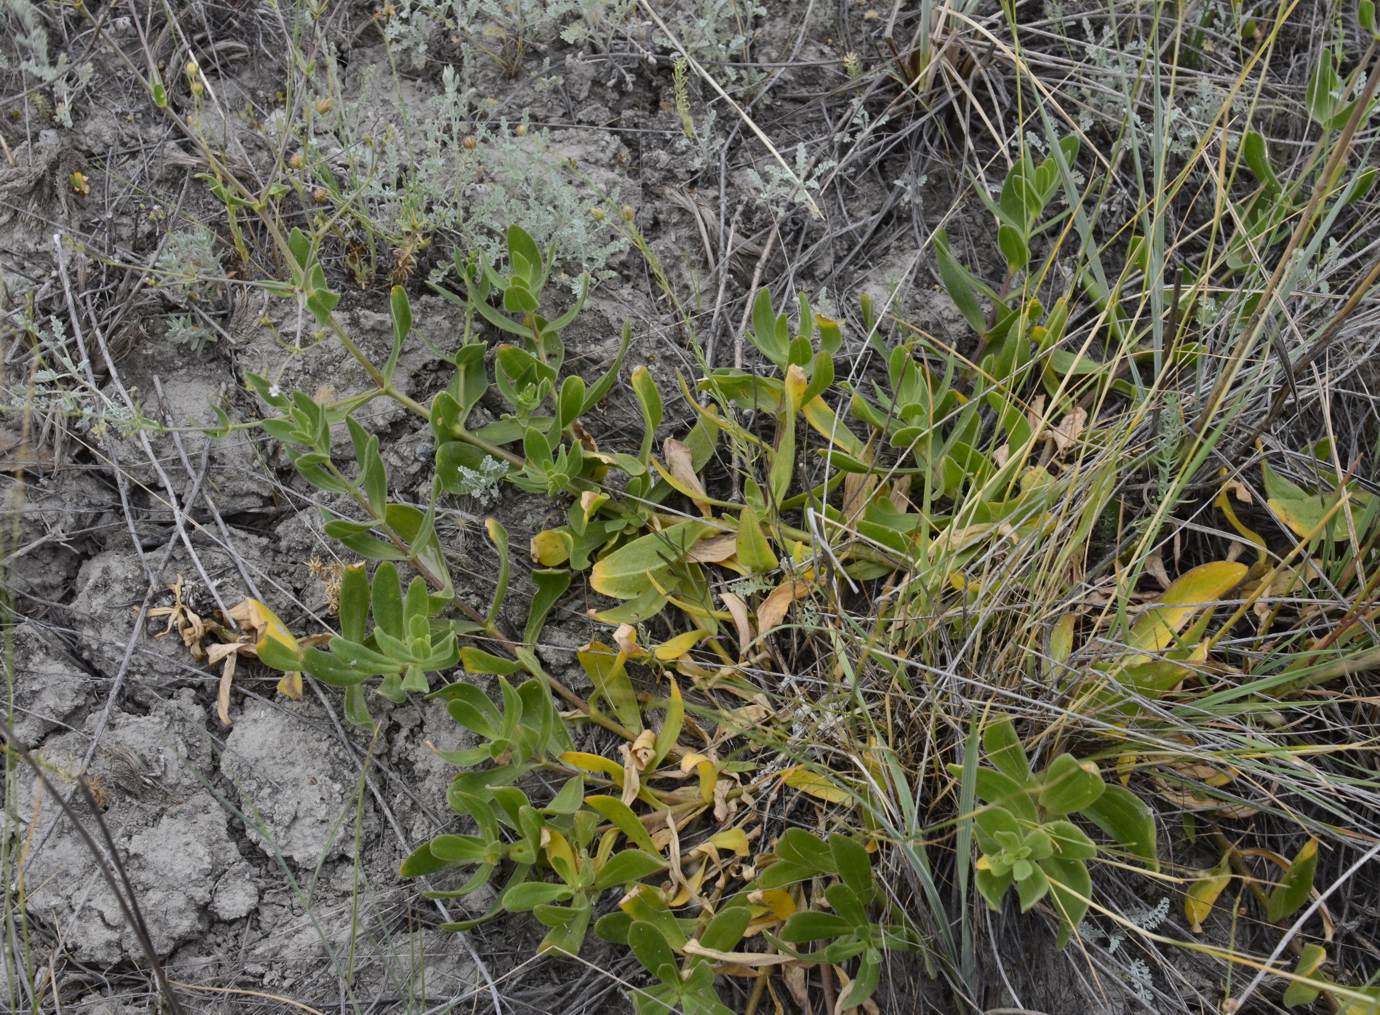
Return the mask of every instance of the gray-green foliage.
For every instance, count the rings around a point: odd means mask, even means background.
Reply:
[[[216,238],[206,226],[195,225],[183,230],[170,232],[153,265],[152,280],[162,294],[179,306],[205,302],[213,297],[224,271],[215,250]]]
[[[443,236],[460,248],[481,251],[495,259],[504,248],[506,223],[521,220],[539,244],[556,244],[564,258],[598,276],[626,246],[626,240],[590,214],[598,199],[572,182],[550,135],[541,129],[521,129],[485,107],[462,70],[448,65],[441,71],[442,92],[419,105],[402,126],[390,125],[380,136],[370,118],[371,104],[367,97],[343,112],[341,120],[329,133],[315,138],[319,147],[341,151],[345,169],[344,192],[357,192],[360,214],[395,245],[408,235]],[[368,90],[384,101],[391,84],[377,81]]]

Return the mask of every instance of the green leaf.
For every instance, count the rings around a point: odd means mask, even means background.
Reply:
[[[1047,895],[1050,889],[1050,883],[1042,868],[1037,865],[1032,865],[1031,873],[1025,878],[1015,881],[1017,890],[1021,912],[1026,912]]]
[[[572,896],[572,890],[564,884],[537,882],[525,882],[511,887],[502,895],[502,908],[508,912],[527,912],[533,910],[536,906],[564,900]]]
[[[510,568],[509,541],[507,529],[495,518],[491,517],[485,521],[486,532],[497,552],[499,565],[494,595],[486,617],[486,623],[491,626],[495,624],[507,596]]]
[[[520,226],[513,224],[507,229],[507,242],[510,261],[524,261],[529,267],[529,271],[525,275],[528,281],[532,282],[534,287],[540,278],[540,271],[543,260],[539,249],[533,238]]]
[[[447,711],[456,722],[486,738],[495,738],[501,734],[503,725],[503,715],[479,687],[459,681],[435,692],[435,696],[444,695],[447,701]]]
[[[779,440],[776,446],[772,449],[768,489],[770,493],[772,506],[778,507],[785,501],[796,470],[795,454],[796,442],[796,431],[795,416],[787,405],[784,417],[779,422]]]
[[[806,911],[793,914],[784,925],[780,934],[781,939],[787,943],[796,944],[837,937],[847,934],[853,929],[848,921],[836,914],[814,911]]]
[[[631,383],[642,413],[644,422],[644,431],[639,458],[644,464],[648,462],[655,437],[655,432],[661,421],[663,410],[662,400],[654,380],[645,366],[638,366],[632,372]]]
[[[865,902],[871,899],[874,891],[873,877],[870,859],[864,847],[853,839],[841,834],[830,835],[828,842],[834,866],[843,881],[859,899]]]
[[[839,1000],[837,1010],[844,1011],[861,1007],[875,992],[879,984],[882,961],[882,952],[876,948],[868,948],[861,957],[858,968],[849,989]]]
[[[1050,881],[1050,895],[1056,910],[1062,918],[1062,925],[1056,940],[1056,946],[1062,949],[1070,939],[1073,931],[1082,921],[1090,905],[1091,881],[1086,862],[1050,857],[1038,862]]]
[[[984,853],[994,855],[1003,849],[1003,840],[1021,840],[1023,836],[1022,826],[1015,816],[1004,807],[994,805],[979,811],[974,815],[974,829],[979,846]]]
[[[1265,138],[1258,131],[1247,131],[1243,141],[1243,156],[1248,166],[1259,182],[1275,189],[1279,188],[1279,183],[1270,163]]]
[[[983,732],[983,746],[986,757],[996,768],[1017,784],[1023,785],[1029,782],[1032,774],[1026,753],[1009,716],[1001,715],[988,723]]]
[[[844,919],[858,933],[866,933],[870,923],[864,903],[848,885],[836,882],[825,889],[825,896],[833,912]]]
[[[581,411],[581,415],[593,408],[605,397],[616,381],[632,339],[631,322],[625,321],[622,330],[619,347],[612,364],[593,386],[587,390]]]
[[[347,640],[359,643],[365,641],[369,604],[369,579],[366,573],[365,564],[348,565],[343,569],[338,596],[338,615],[341,626],[341,634]]]
[[[485,840],[477,836],[445,834],[434,837],[430,843],[430,851],[435,858],[451,863],[470,863],[482,861],[488,853],[489,845]]]
[[[1091,859],[1097,855],[1097,847],[1083,831],[1067,819],[1057,819],[1044,824],[1041,829],[1049,838],[1053,845],[1054,855],[1067,859]]]
[[[304,271],[308,265],[310,254],[310,241],[299,227],[294,227],[291,231],[288,238],[288,247],[299,268]]]
[[[761,525],[757,512],[750,507],[744,507],[739,516],[737,551],[738,562],[752,574],[757,575],[774,571],[779,565],[779,561],[770,544]]]
[[[584,802],[620,830],[631,842],[651,854],[657,854],[658,850],[645,827],[630,808],[618,798],[604,795],[591,795]]]
[[[347,717],[351,723],[362,728],[369,729],[373,727],[373,722],[366,703],[364,688],[361,683],[345,688],[344,701],[344,709]]]
[[[520,664],[514,660],[496,655],[473,646],[466,646],[460,649],[460,662],[466,672],[470,673],[509,676],[521,669]]]
[[[361,462],[363,468],[362,485],[370,509],[376,517],[382,518],[386,511],[388,482],[386,469],[379,451],[378,437],[370,436],[366,442]]]
[[[668,863],[659,856],[642,850],[630,849],[615,853],[598,873],[595,882],[595,889],[601,891],[612,887],[623,886],[631,882],[641,881],[652,874],[666,869]]]
[[[785,830],[779,838],[774,850],[775,855],[782,861],[800,866],[813,874],[820,873],[836,873],[836,863],[833,850],[817,836],[801,828],[792,827]]]
[[[565,379],[561,386],[558,401],[557,423],[558,429],[562,431],[568,427],[579,417],[583,410],[585,395],[585,385],[583,379],[576,375],[571,375]]]
[[[333,657],[345,665],[372,675],[380,675],[400,672],[404,664],[382,653],[374,651],[363,645],[338,638],[332,638],[329,643],[330,652]]]
[[[650,923],[640,920],[635,920],[628,926],[628,945],[642,965],[666,984],[679,983],[679,967],[674,953],[659,929]]]
[[[1159,871],[1154,813],[1151,807],[1126,787],[1113,783],[1095,800],[1080,811],[1106,834],[1136,856],[1146,861],[1151,871]]]
[[[1349,205],[1364,198],[1372,190],[1377,179],[1380,175],[1380,171],[1373,167],[1368,167],[1358,172],[1350,184],[1342,200],[1344,205]]]
[[[683,726],[685,710],[682,696],[674,676],[670,679],[670,695],[667,702],[666,713],[660,728],[657,732],[654,743],[654,755],[648,770],[654,772],[678,741]]]
[[[1324,48],[1306,89],[1305,100],[1311,117],[1324,129],[1339,129],[1344,125],[1351,108],[1350,104],[1342,105],[1339,97],[1343,83],[1336,70],[1336,58],[1331,48]]]
[[[387,362],[382,372],[385,382],[391,380],[406,339],[412,327],[412,314],[409,300],[405,290],[396,284],[390,291],[390,308],[393,326],[393,342]]]
[[[1306,903],[1313,886],[1317,864],[1318,839],[1310,837],[1293,859],[1278,885],[1274,887],[1267,898],[1266,914],[1271,923],[1277,923],[1290,917]]]
[[[1378,36],[1377,28],[1376,7],[1374,0],[1359,0],[1357,12],[1358,21],[1362,29],[1373,36]]]
[[[1029,263],[1030,257],[1030,250],[1025,236],[1016,227],[1004,224],[999,227],[998,234],[998,246],[1006,260],[1009,270],[1013,272],[1019,271]]]
[[[1055,758],[1041,775],[1041,788],[1038,799],[1040,807],[1050,814],[1057,816],[1083,810],[1097,800],[1105,791],[1106,785],[1096,765],[1090,761],[1081,762],[1069,754],[1062,754]]]
[[[537,590],[530,602],[528,616],[523,633],[523,643],[529,647],[534,647],[548,616],[556,603],[569,587],[572,579],[571,571],[564,569],[533,569],[529,575],[537,586]]]
[[[987,803],[1001,805],[1019,818],[1032,824],[1038,819],[1030,788],[1025,784],[1017,782],[1006,775],[993,769],[979,768],[975,774],[975,785],[977,797]],[[951,766],[949,771],[961,776],[961,766]]]
[[[951,298],[969,326],[980,336],[987,332],[987,324],[978,302],[979,288],[970,272],[955,259],[950,251],[945,231],[941,228],[934,232],[933,242],[941,279]]]
[[[789,347],[778,326],[778,318],[773,310],[769,291],[765,287],[760,289],[754,300],[752,311],[753,326],[748,336],[758,350],[771,362],[778,367],[783,368],[787,365],[789,356]]]
[[[383,563],[376,569],[371,588],[372,601],[371,606],[375,626],[395,638],[402,639],[404,632],[402,596],[400,581],[396,567],[391,563]]]
[[[425,877],[447,869],[454,865],[453,862],[440,859],[433,854],[428,843],[417,848],[402,862],[399,873],[403,877]]]
[[[1319,944],[1310,942],[1302,946],[1298,962],[1293,972],[1298,977],[1316,978],[1317,971],[1326,959],[1326,950]],[[1289,1008],[1312,1004],[1320,994],[1319,988],[1295,981],[1289,984],[1283,995],[1283,1004]]]
[[[986,869],[978,868],[975,872],[974,882],[979,892],[992,910],[999,912],[1002,907],[1004,897],[1014,880],[1010,871],[997,875]]]
[[[304,649],[299,660],[292,666],[285,669],[299,668],[321,682],[337,687],[352,687],[362,683],[372,675],[368,670],[364,670],[351,666],[335,656],[321,651],[313,647]]]
[[[731,951],[741,940],[751,920],[751,912],[748,906],[730,903],[722,908],[709,922],[700,936],[700,942],[704,947],[720,951]]]
[[[538,953],[553,952],[573,957],[578,955],[584,941],[592,914],[592,907],[587,899],[580,897],[571,906],[563,907],[544,905],[534,908],[534,914],[538,920],[552,929],[538,945]]]
[[[543,809],[543,813],[563,815],[573,815],[583,806],[584,784],[583,776],[575,775],[568,779],[563,785],[561,789]]]
[[[348,549],[366,559],[385,561],[400,561],[406,559],[406,553],[390,542],[372,534],[369,525],[338,519],[326,522],[323,528],[326,534],[341,543]]]

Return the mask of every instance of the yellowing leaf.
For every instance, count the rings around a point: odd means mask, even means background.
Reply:
[[[1140,652],[1158,652],[1172,643],[1175,636],[1198,610],[1216,605],[1222,597],[1242,581],[1248,570],[1247,565],[1226,561],[1217,561],[1195,567],[1174,581],[1132,628],[1128,643]]]
[[[258,600],[250,598],[244,600],[228,611],[230,618],[257,638],[253,651],[266,665],[286,671],[299,668],[302,647],[282,622],[268,607]]]
[[[569,751],[561,754],[558,759],[566,764],[575,768],[608,776],[619,786],[623,786],[624,774],[623,766],[605,757],[584,752]]]
[[[652,579],[675,563],[683,561],[691,548],[708,530],[702,522],[690,521],[673,525],[663,531],[650,533],[623,545],[595,563],[590,573],[590,585],[596,592],[616,599],[634,599],[654,587]]]
[[[716,848],[732,852],[740,857],[748,855],[750,849],[748,838],[745,831],[740,827],[735,827],[718,832],[708,839]]]
[[[547,826],[542,829],[543,845],[549,862],[553,869],[564,876],[565,872],[556,864],[561,863],[567,865],[567,870],[573,874],[577,868],[576,858],[573,850],[567,839],[558,831]]]
[[[294,701],[300,701],[303,697],[303,679],[300,671],[288,671],[280,678],[276,686],[276,692]]]
[[[781,584],[770,593],[759,608],[757,614],[758,632],[764,634],[782,622],[792,604],[809,593],[812,587],[808,582],[793,580]]]
[[[832,803],[843,803],[852,800],[852,795],[823,776],[802,766],[793,766],[780,773],[785,784],[824,801]]]
[[[749,902],[755,906],[760,906],[778,920],[785,920],[795,913],[797,909],[793,896],[788,892],[782,889],[769,889],[751,892],[749,896]]]
[[[550,529],[535,533],[530,540],[530,553],[533,561],[545,567],[554,567],[564,563],[569,559],[569,543],[558,530]]]
[[[792,415],[800,409],[803,397],[809,381],[802,368],[797,364],[792,364],[788,366],[784,380],[784,390],[786,398],[788,415]]]
[[[1191,930],[1195,933],[1201,933],[1203,924],[1210,914],[1217,900],[1232,879],[1227,860],[1224,857],[1222,863],[1209,875],[1193,882],[1188,888],[1184,903],[1185,914]]]
[[[822,397],[814,397],[803,408],[802,413],[807,423],[820,434],[850,456],[860,460],[864,459],[866,447],[863,441],[851,432]]]
[[[1050,660],[1056,668],[1062,668],[1072,654],[1074,634],[1077,616],[1072,613],[1066,613],[1056,621],[1050,635]]]
[[[657,646],[653,653],[656,659],[662,661],[669,661],[678,659],[685,655],[701,641],[708,636],[708,632],[700,630],[693,630],[671,638]]]
[[[735,593],[725,592],[721,594],[721,599],[727,608],[734,622],[739,642],[739,658],[741,659],[754,638],[746,603]]]

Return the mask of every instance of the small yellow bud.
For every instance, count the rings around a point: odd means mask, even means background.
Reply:
[[[603,208],[596,207],[591,209],[591,217],[597,222],[603,222],[606,216]]]
[[[313,191],[313,199],[318,204],[324,204],[328,202],[330,196],[328,191],[325,188],[319,187]]]
[[[516,137],[525,137],[529,131],[525,124],[518,124],[515,128],[514,132]]]
[[[463,148],[468,151],[474,151],[478,146],[478,139],[473,135],[466,135],[461,142]]]
[[[288,164],[291,169],[300,170],[304,164],[304,158],[302,152],[294,152],[289,158]]]
[[[620,211],[623,221],[631,223],[635,217],[635,209],[629,205],[623,205]]]
[[[317,102],[315,107],[318,114],[324,114],[330,111],[332,107],[332,101],[328,98],[322,98]]]

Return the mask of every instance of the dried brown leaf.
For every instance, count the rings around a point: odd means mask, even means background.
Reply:
[[[781,584],[768,595],[757,611],[757,625],[760,633],[764,634],[782,622],[790,608],[795,602],[808,594],[812,587],[810,583],[798,580],[791,580]]]

